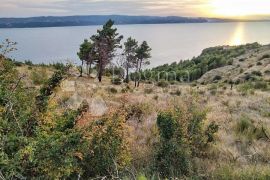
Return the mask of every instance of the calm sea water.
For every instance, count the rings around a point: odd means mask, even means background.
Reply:
[[[193,24],[171,24],[149,25],[125,25],[117,26],[120,34],[124,35],[125,39],[130,36],[140,41],[147,40],[152,49],[151,67],[184,59],[188,59],[193,57],[199,55],[204,48],[221,45],[236,45],[255,42],[258,42],[262,44],[270,44],[270,22],[237,22],[235,23],[215,23]],[[84,38],[87,38],[94,34],[100,26],[86,26],[84,27],[68,27],[46,28],[5,29],[0,29],[0,40],[8,38],[14,41],[18,42],[17,51],[10,56],[20,61],[31,60],[36,63],[47,63],[51,62],[64,61],[68,59],[78,63],[77,53],[80,44]]]

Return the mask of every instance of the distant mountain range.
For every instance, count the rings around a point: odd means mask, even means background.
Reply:
[[[200,18],[181,17],[173,16],[164,17],[156,16],[136,16],[114,15],[91,15],[87,16],[64,16],[60,17],[54,16],[30,17],[26,18],[0,18],[0,28],[23,28],[46,27],[51,27],[74,26],[83,26],[96,25],[100,25],[104,24],[107,20],[111,19],[115,21],[115,23],[120,25],[129,24],[157,24],[180,23],[196,23],[219,22],[224,22],[229,20],[220,19]]]

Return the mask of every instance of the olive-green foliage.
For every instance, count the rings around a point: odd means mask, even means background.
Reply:
[[[42,116],[35,105],[37,91],[24,89],[17,73],[11,61],[1,60],[1,65],[3,65],[4,69],[1,68],[0,79],[1,84],[0,89],[0,137],[1,141],[0,148],[0,170],[2,175],[7,179],[28,179],[33,178],[42,179],[46,178],[53,179],[69,177],[74,173],[79,174],[79,169],[77,165],[78,160],[74,154],[80,146],[81,142],[81,132],[74,129],[77,112],[69,111],[64,114],[59,116],[53,115],[55,126],[49,126],[44,122],[43,124]],[[14,87],[11,91],[10,87]]]
[[[181,90],[179,90],[179,89],[175,91],[170,93],[171,95],[180,96],[181,96],[182,93]]]
[[[270,170],[269,166],[262,167],[260,166],[253,166],[241,168],[238,168],[240,167],[232,164],[228,165],[225,165],[218,168],[213,172],[209,178],[210,179],[217,180],[215,179],[224,180],[233,180],[237,179],[246,180],[268,180],[270,177]]]
[[[153,89],[151,88],[145,88],[144,91],[145,94],[149,94],[153,93]]]
[[[31,137],[35,135],[37,121],[35,117],[35,108],[34,104],[35,96],[35,91],[31,90],[25,91],[22,85],[21,79],[18,74],[14,66],[13,62],[8,61],[4,58],[0,58],[0,123],[0,170],[4,176],[8,179],[13,179],[16,177],[20,177],[24,174],[25,170],[22,165],[22,161],[20,159],[20,152],[28,145],[31,140]]]
[[[88,129],[88,133],[86,138],[90,140],[86,148],[87,150],[82,163],[83,170],[84,172],[83,177],[86,178],[92,177],[101,176],[113,175],[115,172],[120,171],[128,165],[130,161],[130,156],[128,148],[128,143],[125,137],[125,115],[119,112],[110,114],[103,118],[99,120],[93,122]]]
[[[170,178],[188,176],[193,172],[192,163],[192,157],[202,157],[206,156],[206,151],[208,144],[214,141],[214,135],[218,130],[218,126],[214,123],[209,125],[204,131],[203,126],[203,122],[206,116],[206,111],[200,111],[195,107],[191,106],[192,111],[186,110],[182,110],[179,108],[175,108],[172,110],[159,113],[157,120],[157,125],[159,130],[160,140],[157,146],[155,160],[156,169],[163,177]]]
[[[126,119],[129,120],[134,119],[140,122],[142,121],[144,116],[149,114],[151,108],[150,108],[149,104],[145,103],[135,103],[137,104],[130,105],[125,108],[126,114],[127,112]]]
[[[112,87],[111,87],[107,89],[109,90],[108,91],[113,94],[119,93],[118,92],[118,90],[116,88]]]
[[[121,85],[122,83],[122,79],[117,77],[115,77],[111,79],[112,84],[117,85]]]
[[[239,92],[243,95],[248,95],[246,94],[252,93],[253,89],[253,87],[251,83],[249,82],[245,83],[244,83],[238,86],[238,88],[237,88]]]
[[[36,104],[40,112],[45,110],[47,106],[47,102],[49,98],[50,95],[52,95],[53,91],[60,83],[62,79],[63,79],[66,72],[66,70],[61,70],[63,71],[58,71],[53,74],[53,75],[47,82],[40,90],[40,96],[39,94],[36,98]]]
[[[169,83],[166,81],[164,80],[160,80],[162,81],[157,82],[157,86],[164,88],[169,86]]]
[[[241,116],[241,117],[237,122],[235,126],[235,130],[237,134],[238,135],[247,138],[248,140],[259,139],[267,139],[267,130],[263,125],[255,126],[255,123],[254,125],[253,120],[246,116]]]
[[[188,149],[184,145],[184,131],[179,123],[175,117],[169,112],[164,112],[159,114],[157,121],[157,123],[160,133],[160,143],[157,149],[156,160],[156,167],[158,172],[164,177],[168,178],[186,176],[190,174],[190,161]]]
[[[47,76],[46,70],[47,69],[43,68],[40,70],[33,70],[31,74],[31,78],[34,84],[37,85],[41,85],[45,83],[48,79],[48,74]]]
[[[268,90],[268,86],[269,87],[267,82],[263,81],[258,81],[260,80],[253,82],[246,82],[238,86],[238,91],[242,93],[242,95],[252,94],[254,90],[264,90],[262,91]]]
[[[199,56],[190,60],[180,61],[179,63],[175,62],[171,64],[166,64],[152,69],[150,73],[149,69],[142,73],[142,80],[146,80],[150,77],[157,80],[160,79],[176,80],[181,82],[183,81],[187,82],[192,81],[199,79],[202,75],[211,70],[217,68],[232,64],[233,57],[234,58],[244,54],[247,50],[259,48],[261,46],[257,43],[252,43],[254,44],[250,44],[239,46],[227,48],[228,47],[216,47],[210,48],[203,50],[202,54]],[[151,73],[151,76],[147,75]]]
[[[270,58],[270,55],[268,54],[263,55],[260,59],[261,60],[268,58]]]

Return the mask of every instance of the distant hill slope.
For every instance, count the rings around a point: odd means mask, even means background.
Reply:
[[[203,51],[200,56],[194,58],[190,60],[183,61],[177,62],[171,64],[167,64],[145,71],[142,76],[143,79],[148,79],[145,77],[153,77],[156,79],[167,79],[170,81],[197,81],[202,84],[204,84],[221,81],[222,82],[226,82],[232,81],[236,83],[251,80],[261,79],[266,80],[270,80],[270,45],[261,45],[257,43],[238,46],[223,46],[208,48]]]
[[[0,28],[16,28],[39,27],[50,27],[73,26],[81,26],[96,25],[100,25],[104,24],[107,20],[111,19],[115,21],[116,24],[155,24],[178,23],[200,23],[226,21],[218,19],[196,18],[183,17],[171,16],[166,17],[152,16],[135,16],[113,15],[90,15],[88,16],[65,16],[61,17],[53,16],[40,17],[18,18],[0,18]]]

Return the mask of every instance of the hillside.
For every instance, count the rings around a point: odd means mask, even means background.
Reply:
[[[165,79],[169,81],[188,82],[197,82],[201,84],[205,84],[215,82],[228,82],[230,81],[237,84],[241,82],[242,83],[249,80],[269,80],[270,49],[270,45],[261,45],[255,43],[239,46],[223,46],[210,48],[203,50],[201,55],[190,60],[181,61],[178,63],[176,62],[169,65],[167,64],[151,69],[152,76],[150,77],[153,79]],[[147,79],[147,73],[149,70],[144,71],[143,79]]]
[[[269,46],[262,46],[256,43],[249,45],[233,47],[226,46],[210,48],[203,51],[201,55],[193,60],[155,68],[154,71],[177,71],[192,70],[207,66],[212,68],[194,77],[193,83],[152,79],[143,81],[139,87],[134,88],[134,82],[126,83],[121,82],[116,84],[111,80],[115,78],[109,72],[102,82],[98,82],[95,71],[89,76],[84,73],[82,78],[77,67],[60,65],[39,65],[16,63],[0,58],[0,79],[1,85],[0,92],[0,130],[3,141],[0,151],[1,174],[8,177],[28,177],[60,179],[64,177],[90,179],[162,179],[168,177],[172,178],[215,179],[267,179],[270,175],[270,143],[270,110],[270,87],[268,74],[269,66]],[[246,73],[252,73],[252,78],[243,77]],[[229,81],[234,80],[233,87]]]
[[[89,16],[64,16],[60,17],[54,16],[39,17],[19,18],[0,18],[0,28],[21,28],[44,27],[51,27],[74,26],[81,26],[98,25],[102,25],[111,18],[117,24],[157,24],[180,23],[198,23],[215,22],[226,21],[219,19],[195,18],[183,17],[171,16],[167,17],[151,16],[135,16],[113,15],[91,15]]]

